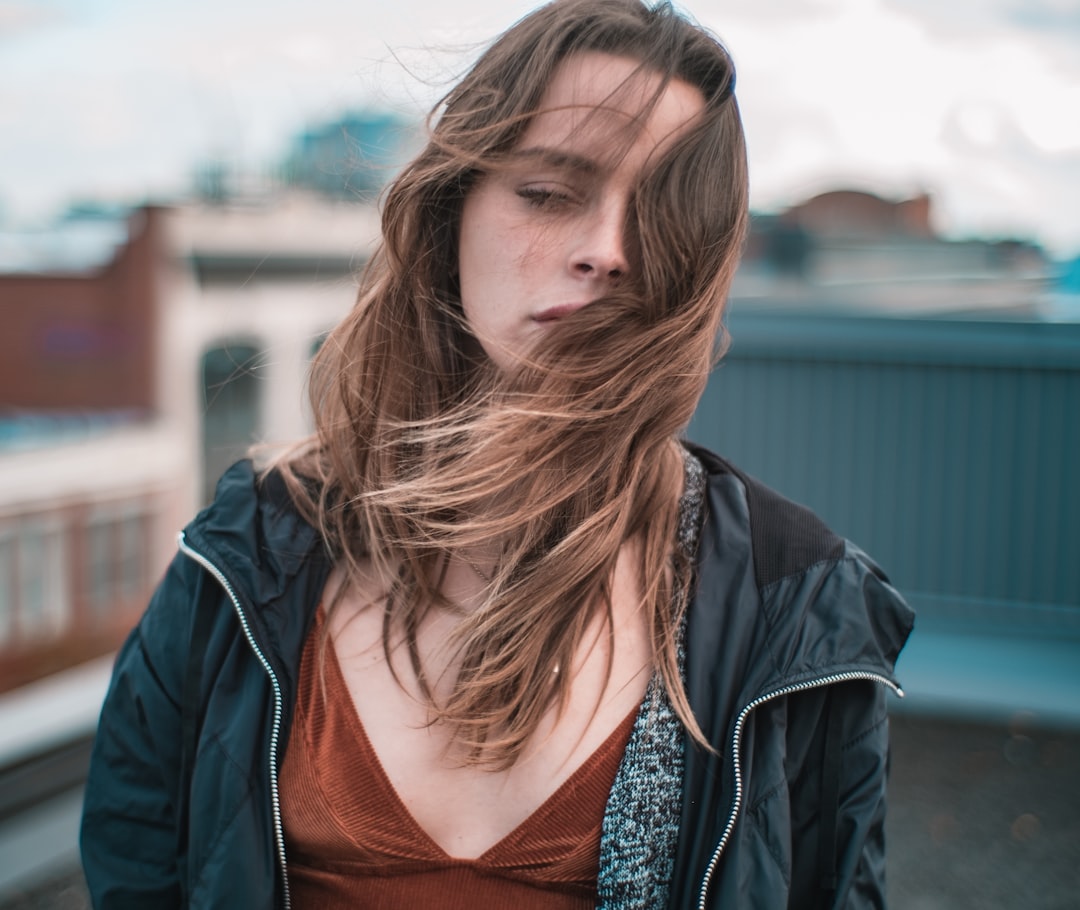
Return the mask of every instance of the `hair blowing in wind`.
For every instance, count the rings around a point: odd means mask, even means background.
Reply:
[[[747,174],[731,59],[720,43],[663,4],[651,8],[634,0],[566,0],[532,13],[500,37],[432,113],[429,143],[388,189],[383,206],[383,243],[365,271],[356,307],[324,343],[312,368],[311,393],[316,419],[316,434],[279,461],[294,497],[354,580],[366,565],[383,593],[367,608],[383,612],[383,648],[403,641],[432,722],[450,726],[464,762],[501,768],[513,763],[547,711],[566,702],[573,659],[597,616],[610,616],[610,581],[620,549],[630,541],[640,565],[653,657],[683,724],[700,740],[686,701],[676,659],[677,631],[692,581],[686,560],[673,550],[681,475],[678,442],[723,345],[722,315],[747,224]],[[626,218],[630,269],[605,295],[560,320],[509,369],[493,365],[463,314],[458,269],[458,240],[463,206],[471,188],[508,166],[560,63],[589,51],[632,59],[643,77],[619,92],[646,86],[639,115],[610,137],[612,158],[624,153],[668,84],[679,79],[701,92],[705,109],[643,171]],[[453,634],[456,674],[438,695],[417,647],[416,631],[431,609],[456,610],[440,586],[450,554],[484,554],[484,602],[462,614]]]

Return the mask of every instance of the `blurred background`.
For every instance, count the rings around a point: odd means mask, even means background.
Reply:
[[[751,161],[753,228],[731,300],[731,350],[712,379],[688,433],[819,514],[874,555],[918,610],[918,627],[897,669],[908,697],[894,702],[889,891],[894,909],[1080,907],[1080,180],[1080,3],[1070,0],[761,0],[752,4],[701,0],[688,9],[732,48]],[[218,474],[253,442],[293,440],[311,428],[303,393],[306,366],[322,338],[353,303],[357,276],[378,237],[377,193],[423,138],[425,113],[488,40],[533,6],[532,2],[273,0],[0,0],[0,909],[85,907],[75,842],[82,781],[112,657],[175,549],[175,534],[210,497]]]

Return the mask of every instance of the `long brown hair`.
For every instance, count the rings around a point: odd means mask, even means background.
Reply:
[[[597,612],[610,616],[610,580],[622,544],[636,539],[654,660],[682,722],[701,741],[681,683],[675,648],[692,570],[674,545],[682,474],[678,443],[722,346],[722,313],[747,224],[747,179],[744,142],[730,57],[717,40],[664,3],[650,7],[636,0],[557,0],[525,17],[501,36],[432,112],[429,144],[390,186],[384,202],[382,243],[366,271],[357,305],[324,343],[313,366],[311,388],[317,433],[278,464],[303,512],[319,526],[334,556],[355,582],[363,566],[383,583],[383,642],[389,656],[391,634],[402,634],[433,721],[449,724],[467,762],[503,768],[513,763],[548,709],[566,704],[572,674],[565,673]],[[643,177],[630,206],[635,265],[631,281],[559,323],[515,369],[499,372],[487,361],[464,319],[457,287],[457,234],[464,198],[475,181],[515,147],[558,65],[573,53],[599,51],[633,59],[661,80],[652,103],[674,78],[701,89],[706,108]],[[454,636],[460,667],[447,695],[436,700],[418,653],[416,632],[427,610],[451,607],[439,589],[449,556],[494,548],[500,555],[480,608],[463,614]]]

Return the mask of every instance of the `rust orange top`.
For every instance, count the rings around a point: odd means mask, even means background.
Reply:
[[[596,903],[601,826],[607,799],[638,711],[634,710],[599,748],[544,803],[517,828],[475,860],[451,857],[425,833],[404,805],[382,767],[361,725],[332,647],[325,651],[325,700],[319,686],[318,651],[322,613],[321,607],[302,659],[293,724],[280,775],[280,791],[292,905],[299,910],[436,907],[442,910],[592,910]]]

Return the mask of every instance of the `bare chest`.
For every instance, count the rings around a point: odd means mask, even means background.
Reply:
[[[590,758],[641,703],[651,673],[647,629],[634,600],[616,585],[614,634],[610,638],[602,624],[583,641],[573,667],[569,699],[565,712],[550,711],[514,766],[498,771],[463,764],[446,727],[432,721],[428,705],[418,690],[404,646],[393,645],[388,658],[383,647],[381,611],[357,609],[344,602],[331,620],[331,643],[355,711],[369,743],[399,799],[416,823],[445,853],[458,858],[477,858],[517,828],[537,810]],[[418,635],[419,652],[447,678],[455,668],[441,663],[440,649],[454,621],[443,616],[430,622]]]

